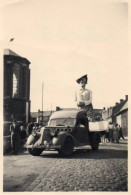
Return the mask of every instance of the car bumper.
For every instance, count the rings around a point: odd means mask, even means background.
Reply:
[[[33,145],[25,145],[25,148],[29,149],[27,148],[36,149],[34,148],[39,149],[60,149],[61,147],[61,145],[52,145],[46,144],[48,145],[41,145],[37,146]]]

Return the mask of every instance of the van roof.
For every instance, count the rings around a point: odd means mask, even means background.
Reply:
[[[51,121],[51,119],[64,118],[79,118],[80,116],[85,117],[85,112],[86,114],[85,110],[73,109],[75,110],[63,110],[57,111],[52,114],[50,118]]]

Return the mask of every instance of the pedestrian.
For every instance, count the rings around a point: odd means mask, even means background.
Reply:
[[[114,142],[119,143],[119,131],[118,124],[116,123],[113,128],[113,136]]]
[[[39,146],[40,144],[38,140],[41,136],[41,133],[39,128],[39,124],[37,123],[35,123],[33,128],[32,131],[32,132],[29,136],[27,140],[26,145],[33,144],[37,142],[38,141],[38,144]]]
[[[118,126],[119,130],[119,141],[121,137],[124,141],[125,139],[123,135],[121,126],[120,125]]]
[[[20,127],[21,132],[20,130],[21,143],[21,147],[20,147],[23,152],[24,148],[25,147],[23,147],[26,142],[26,131],[24,126],[23,125],[21,126]]]
[[[77,83],[80,84],[80,89],[76,92],[75,96],[75,100],[77,103],[78,108],[81,109],[86,109],[87,117],[91,120],[93,120],[94,115],[93,111],[92,100],[92,91],[86,88],[86,86],[88,79],[87,75],[85,75],[76,80]]]
[[[34,134],[39,131],[39,124],[35,122],[32,130],[32,134]]]
[[[34,124],[35,123],[31,122],[27,125],[26,132],[27,137],[31,134],[34,126]]]
[[[113,143],[111,142],[115,141],[113,139],[113,126],[112,122],[109,122],[108,128],[109,132],[109,142]]]
[[[21,144],[20,137],[20,127],[17,123],[17,120],[13,120],[13,124],[10,126],[11,140],[11,144],[12,154],[13,154],[17,155],[19,151],[20,147],[20,142]]]
[[[109,130],[106,130],[104,136],[103,141],[105,142],[109,142]]]

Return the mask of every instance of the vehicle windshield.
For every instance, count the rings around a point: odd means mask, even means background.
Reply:
[[[49,122],[48,126],[74,126],[76,121],[76,119],[70,118],[63,118],[59,119],[51,119]]]

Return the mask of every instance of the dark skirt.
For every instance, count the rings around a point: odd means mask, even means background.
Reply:
[[[85,106],[86,111],[87,115],[87,117],[91,118],[92,120],[94,117],[93,107],[92,104],[87,105],[89,106]]]
[[[86,110],[87,117],[92,118],[90,119],[94,119],[94,113],[92,104],[88,104],[90,105],[79,107],[80,108]]]

